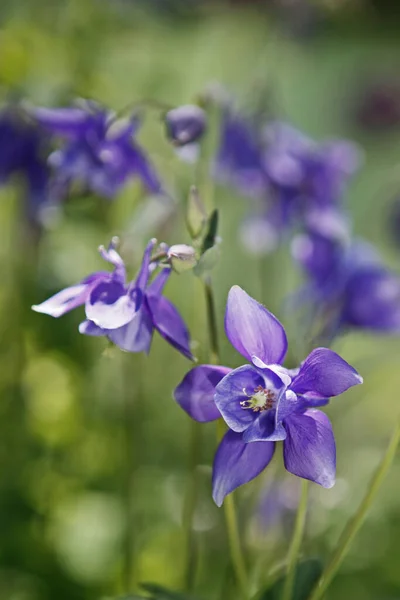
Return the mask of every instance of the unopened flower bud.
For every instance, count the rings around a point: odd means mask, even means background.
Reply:
[[[168,111],[165,116],[165,121],[168,137],[174,145],[181,146],[193,143],[199,140],[205,132],[206,126],[206,114],[201,108],[195,105],[184,105]]]
[[[177,273],[181,273],[187,270],[191,269],[196,265],[197,261],[196,252],[194,248],[190,246],[183,244],[178,244],[170,247],[168,253],[168,258],[172,267]]]

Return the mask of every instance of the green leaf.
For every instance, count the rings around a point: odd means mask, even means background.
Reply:
[[[219,246],[215,245],[203,253],[193,270],[194,274],[198,277],[200,277],[215,267],[218,262],[220,255]]]
[[[192,596],[169,590],[166,588],[157,584],[149,583],[141,583],[140,586],[144,590],[152,595],[152,600],[195,600]]]
[[[204,238],[202,247],[201,252],[202,254],[214,246],[216,237],[217,236],[219,215],[216,208],[211,214],[208,220],[208,224],[207,232]]]
[[[292,600],[306,600],[321,575],[323,568],[321,561],[318,559],[307,559],[298,564],[296,571],[293,594]],[[256,597],[256,600],[280,600],[282,593],[285,576],[283,575],[267,590]]]

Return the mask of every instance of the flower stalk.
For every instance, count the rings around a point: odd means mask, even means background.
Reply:
[[[321,600],[341,565],[356,535],[361,527],[372,504],[376,497],[387,474],[394,460],[400,440],[400,418],[397,423],[384,455],[373,476],[367,489],[367,491],[356,512],[347,524],[339,540],[337,547],[322,574],[308,600]]]
[[[304,533],[306,519],[308,498],[309,486],[308,480],[301,480],[301,495],[296,517],[293,535],[288,555],[287,573],[284,584],[282,596],[282,600],[291,600],[292,597],[296,571],[300,549]]]
[[[226,524],[231,558],[237,581],[240,587],[242,595],[245,600],[249,599],[247,575],[245,563],[241,546],[236,511],[233,494],[225,498],[224,507]],[[207,278],[204,283],[208,329],[209,333],[210,353],[210,362],[217,365],[220,361],[217,321],[214,296],[212,286],[211,279]],[[222,418],[217,420],[217,435],[218,443],[224,436],[226,431],[226,427]]]

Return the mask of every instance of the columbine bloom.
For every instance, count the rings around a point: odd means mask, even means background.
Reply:
[[[230,108],[226,108],[222,118],[219,147],[213,168],[215,177],[219,180],[228,183],[239,190],[243,195],[259,198],[265,194],[266,186],[266,177],[262,162],[262,147],[259,128],[255,118],[248,118],[234,111]]]
[[[197,142],[203,135],[206,129],[206,114],[199,106],[193,105],[183,105],[168,111],[165,116],[165,123],[168,137],[176,146],[183,146]]]
[[[217,505],[221,505],[225,496],[241,485],[255,478],[271,462],[277,441],[283,441],[284,462],[287,470],[295,475],[315,482],[326,488],[332,487],[335,481],[336,461],[335,442],[329,418],[316,408],[327,404],[332,396],[337,396],[352,386],[362,383],[362,379],[354,369],[336,353],[326,348],[318,348],[312,351],[298,369],[287,370],[281,365],[287,350],[287,339],[283,326],[268,310],[249,296],[239,286],[234,286],[229,293],[225,318],[225,332],[234,348],[250,362],[234,370],[204,364],[189,372],[175,391],[175,399],[193,419],[200,421],[212,421],[222,416],[229,428],[221,442],[214,459],[213,474],[213,497]]]
[[[14,176],[21,177],[25,187],[26,207],[29,219],[33,221],[41,221],[42,211],[48,200],[48,168],[46,162],[46,153],[47,139],[38,128],[25,120],[17,109],[5,108],[0,113],[0,183],[6,183]]]
[[[139,119],[135,117],[125,120],[117,119],[113,113],[91,101],[86,101],[82,107],[61,108],[55,109],[41,108],[29,109],[30,113],[45,129],[64,140],[64,145],[50,156],[49,161],[56,171],[55,186],[65,192],[71,183],[78,182],[101,196],[113,197],[130,177],[137,177],[148,191],[155,193],[161,192],[161,185],[156,173],[147,156],[134,140],[140,125]]]
[[[282,220],[291,225],[294,219],[303,218],[309,211],[340,206],[344,190],[349,179],[360,165],[360,152],[354,144],[344,140],[335,140],[317,143],[287,124],[281,123],[272,123],[264,129],[266,148],[263,159],[263,166],[269,181],[272,198],[272,211],[274,215],[278,211]]]
[[[157,240],[152,239],[146,247],[139,272],[135,280],[130,283],[126,281],[126,269],[122,259],[116,250],[116,240],[112,241],[108,248],[100,247],[99,251],[103,259],[112,264],[114,268],[113,272],[97,272],[90,275],[76,285],[65,289],[41,304],[32,307],[35,311],[58,317],[81,305],[85,306],[86,320],[79,325],[79,333],[95,336],[106,336],[123,350],[134,352],[149,352],[154,330],[158,331],[163,338],[189,359],[193,358],[190,348],[190,337],[185,324],[174,305],[161,294],[171,272],[171,268],[167,265],[149,282],[151,274],[157,268],[157,264],[151,262],[151,256]]]
[[[308,281],[295,297],[309,307],[314,319],[320,319],[319,337],[330,340],[343,331],[353,328],[370,330],[376,332],[400,334],[400,276],[386,268],[381,262],[373,247],[361,241],[352,242],[345,241],[331,232],[312,229],[294,240],[293,249],[294,258],[301,266],[307,275]]]

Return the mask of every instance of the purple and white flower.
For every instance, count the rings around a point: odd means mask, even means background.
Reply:
[[[330,397],[339,395],[352,386],[362,383],[362,379],[355,369],[334,352],[326,348],[315,348],[297,370],[289,370],[282,366],[287,349],[286,333],[280,322],[264,307],[249,296],[239,286],[234,286],[229,293],[225,318],[225,333],[234,347],[250,363],[230,371],[225,367],[206,365],[196,367],[187,374],[175,391],[175,399],[192,418],[199,421],[213,421],[222,416],[229,428],[221,442],[214,459],[213,478],[213,496],[216,503],[221,505],[225,496],[241,485],[251,480],[267,467],[274,454],[276,442],[282,441],[285,467],[289,472],[329,488],[334,485],[336,466],[335,440],[329,418],[317,408],[328,404]]]
[[[127,283],[125,264],[116,250],[116,240],[112,241],[108,248],[100,247],[99,251],[103,259],[112,264],[114,268],[113,272],[97,272],[90,275],[79,283],[62,291],[40,304],[32,307],[34,311],[58,317],[81,305],[85,306],[86,320],[79,325],[80,333],[93,336],[106,336],[121,349],[132,352],[149,352],[154,331],[155,330],[174,347],[189,359],[193,359],[190,347],[190,337],[186,325],[174,305],[161,294],[171,273],[171,267],[166,265],[150,280],[151,276],[157,267],[157,263],[150,260],[157,241],[153,238],[146,247],[139,272],[134,281]]]

